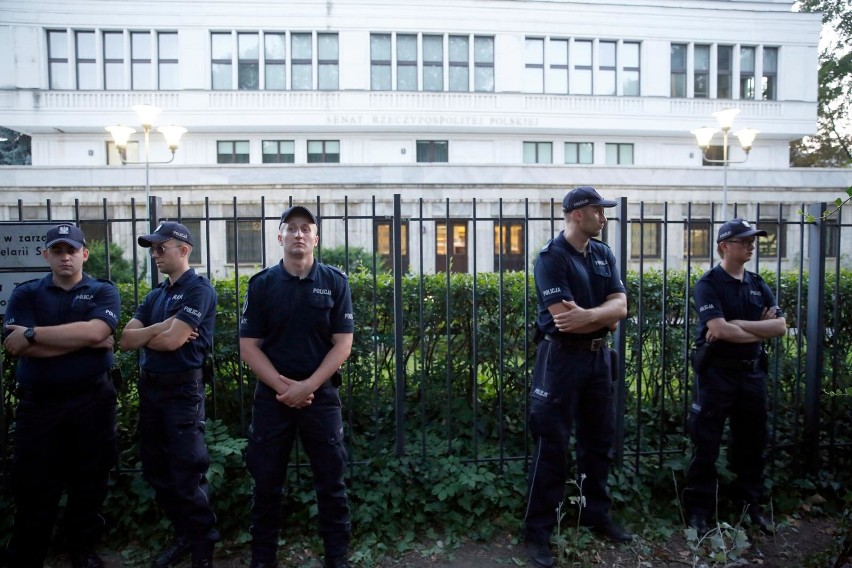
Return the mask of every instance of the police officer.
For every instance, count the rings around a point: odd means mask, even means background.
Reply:
[[[143,476],[155,489],[157,501],[173,525],[175,536],[169,545],[153,559],[152,568],[162,568],[175,564],[191,553],[193,568],[206,568],[212,565],[213,547],[220,537],[215,527],[215,516],[210,504],[206,474],[210,461],[204,439],[205,425],[205,386],[203,378],[204,358],[212,344],[217,301],[217,294],[209,281],[189,267],[189,257],[194,244],[190,231],[180,223],[168,221],[160,224],[152,234],[138,237],[139,246],[149,248],[158,270],[168,277],[148,294],[122,332],[120,346],[122,350],[142,349],[139,389],[139,437]]]
[[[44,562],[63,487],[68,491],[64,520],[67,547],[73,568],[98,568],[104,565],[94,550],[104,527],[101,508],[107,492],[108,474],[116,459],[116,392],[108,373],[113,364],[113,336],[120,311],[120,294],[112,282],[90,278],[81,270],[89,255],[83,232],[73,225],[63,224],[48,229],[42,253],[52,272],[43,278],[24,283],[13,290],[6,309],[4,346],[10,354],[19,357],[16,372],[18,400],[14,441],[13,490],[16,506],[12,536],[6,553],[9,567],[40,567]]]
[[[756,528],[764,532],[772,532],[774,528],[759,506],[763,495],[768,403],[766,385],[767,358],[762,348],[762,341],[786,334],[786,321],[770,289],[758,274],[745,270],[744,265],[751,259],[758,236],[767,236],[766,231],[756,229],[740,218],[722,224],[717,237],[717,251],[722,260],[696,283],[694,297],[699,314],[696,344],[696,385],[689,419],[690,433],[694,446],[683,495],[688,524],[701,535],[706,534],[709,516],[716,510],[717,480],[716,464],[726,419],[730,418],[729,468],[736,476],[731,488],[734,498],[747,506],[748,516]]]
[[[529,473],[525,531],[526,550],[535,566],[549,567],[554,564],[549,542],[557,517],[557,508],[564,499],[570,431],[575,427],[577,472],[585,502],[580,514],[580,523],[615,542],[627,542],[633,537],[610,517],[607,486],[614,432],[613,375],[612,352],[607,346],[607,336],[627,314],[626,290],[621,281],[613,252],[597,238],[607,223],[603,208],[616,206],[616,202],[603,199],[593,187],[583,186],[569,191],[562,200],[565,229],[542,248],[534,269],[535,282],[539,305],[536,323],[539,339],[533,376],[529,422],[536,446]]]
[[[317,219],[307,207],[293,206],[284,211],[280,220],[278,242],[282,246],[283,258],[279,263],[260,272],[250,279],[240,325],[240,355],[258,377],[247,451],[247,466],[254,480],[253,502],[251,512],[252,568],[277,567],[277,544],[282,522],[282,488],[286,478],[289,458],[297,432],[310,461],[318,505],[319,528],[324,544],[324,568],[349,568],[347,559],[350,518],[343,476],[347,463],[339,392],[340,367],[349,356],[353,340],[354,323],[350,290],[346,275],[339,270],[314,260],[314,250],[319,241]]]

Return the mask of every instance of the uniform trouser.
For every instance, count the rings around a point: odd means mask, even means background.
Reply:
[[[689,419],[689,433],[694,446],[693,454],[687,471],[686,484],[683,496],[684,504],[689,513],[708,515],[715,510],[717,491],[717,477],[716,462],[718,457],[726,419],[730,418],[730,437],[728,451],[728,467],[736,477],[731,487],[731,497],[752,504],[758,504],[763,496],[765,452],[768,439],[767,428],[767,399],[765,375],[762,371],[731,371],[710,367],[699,375]]]
[[[116,461],[116,392],[111,382],[104,381],[101,386],[86,393],[57,400],[48,400],[25,396],[17,404],[13,464],[13,489],[16,506],[13,534],[8,547],[9,567],[41,567],[47,553],[63,487],[67,490],[67,503],[64,515],[64,530],[68,550],[74,554],[94,550],[105,525],[100,509],[107,493],[109,471]]]
[[[139,417],[140,453],[144,478],[155,490],[156,500],[172,523],[177,536],[185,537],[198,546],[219,540],[219,534],[214,527],[216,519],[209,500],[209,489],[206,475],[210,462],[208,451],[204,440],[205,426],[205,389],[202,379],[171,385],[156,384],[142,379],[139,384]]]
[[[327,383],[315,392],[312,404],[302,409],[294,409],[278,401],[273,390],[259,382],[255,392],[252,421],[247,448],[247,466],[254,480],[253,502],[251,512],[252,557],[256,561],[274,563],[283,514],[282,491],[286,479],[289,459],[297,432],[310,461],[318,507],[319,528],[327,557],[337,557],[347,554],[350,529],[350,518],[345,489],[344,475],[348,460],[343,438],[343,423],[338,389]]]
[[[576,456],[578,483],[582,483],[582,492],[586,503],[580,512],[583,525],[599,525],[608,518],[611,501],[607,489],[614,433],[613,387],[610,350],[587,351],[565,347],[553,342],[544,341],[538,345],[533,378],[530,408],[530,429],[535,441],[535,448],[529,474],[527,502],[525,517],[525,539],[530,542],[547,543],[557,522],[557,506],[564,501],[567,472],[568,447],[573,425],[576,430]]]

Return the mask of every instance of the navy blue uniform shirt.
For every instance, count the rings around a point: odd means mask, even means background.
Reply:
[[[729,274],[718,264],[702,276],[696,284],[694,291],[695,304],[699,314],[696,345],[702,346],[707,329],[707,322],[713,319],[760,321],[764,308],[776,307],[776,314],[780,317],[784,316],[782,310],[776,306],[774,296],[771,290],[759,275],[745,270],[742,282]],[[718,339],[713,350],[713,357],[717,356],[735,359],[752,360],[759,356],[762,342],[746,343],[732,343]]]
[[[146,327],[163,321],[173,316],[187,324],[198,333],[198,337],[186,343],[175,351],[160,351],[147,348],[143,349],[141,360],[141,369],[153,373],[174,373],[201,368],[207,351],[212,344],[213,334],[218,296],[210,282],[191,268],[170,286],[167,279],[150,292],[136,310],[134,317]]]
[[[537,326],[545,334],[559,333],[548,307],[564,300],[573,301],[580,307],[586,309],[598,307],[613,293],[627,293],[617,269],[614,255],[607,245],[596,239],[590,239],[587,246],[587,254],[580,253],[565,239],[563,231],[556,237],[548,241],[541,250],[534,268],[534,272],[538,304]],[[578,339],[600,337],[606,334],[607,328],[603,327],[599,331],[586,334],[565,334]]]
[[[120,296],[116,286],[108,280],[93,279],[84,273],[81,281],[68,291],[54,284],[52,273],[42,278],[26,282],[16,287],[13,291],[8,302],[5,318],[5,325],[19,325],[27,327],[50,326],[99,319],[107,323],[112,331],[116,329],[120,312]],[[64,355],[53,357],[20,357],[15,376],[22,387],[43,390],[53,386],[72,389],[77,385],[84,387],[88,379],[106,371],[113,365],[113,350],[104,348],[82,348]]]
[[[307,378],[317,369],[333,346],[331,335],[341,333],[354,333],[354,321],[348,277],[338,269],[316,261],[304,280],[288,273],[283,266],[283,260],[279,263],[260,272],[250,279],[240,323],[240,338],[262,338],[260,348],[280,374],[295,380]]]

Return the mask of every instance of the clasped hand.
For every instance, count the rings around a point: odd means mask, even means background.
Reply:
[[[305,381],[296,381],[279,374],[279,380],[286,386],[286,390],[282,393],[276,395],[276,400],[293,408],[300,409],[311,405],[314,398],[313,390],[310,384]]]

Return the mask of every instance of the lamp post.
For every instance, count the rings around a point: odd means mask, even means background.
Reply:
[[[153,122],[161,111],[159,108],[146,104],[132,106],[132,110],[136,112],[144,135],[144,161],[127,161],[126,150],[130,136],[136,132],[134,128],[122,125],[109,126],[105,128],[112,136],[121,160],[123,164],[145,164],[145,196],[146,220],[150,231],[154,230],[150,212],[150,192],[149,169],[150,164],[167,164],[173,162],[181,137],[188,129],[179,126],[171,125],[162,126],[157,129],[164,137],[171,154],[170,159],[165,161],[150,161],[150,134],[153,128]],[[146,255],[146,279],[151,278],[151,264],[150,255]]]
[[[751,147],[759,131],[751,128],[743,128],[733,133],[738,139],[745,153],[745,157],[741,160],[729,160],[729,134],[732,129],[734,119],[739,113],[740,109],[726,109],[712,113],[717,120],[720,128],[704,127],[694,129],[690,132],[695,136],[698,144],[702,151],[704,161],[711,163],[721,163],[723,167],[723,196],[722,215],[723,219],[727,219],[727,169],[729,164],[747,162]],[[723,135],[722,160],[707,158],[706,154],[710,146],[713,137],[720,129]]]

